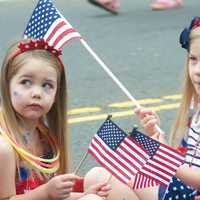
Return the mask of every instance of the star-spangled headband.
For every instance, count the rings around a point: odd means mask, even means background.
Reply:
[[[18,48],[16,52],[14,54],[10,59],[10,60],[14,60],[15,58],[21,54],[23,54],[25,52],[35,50],[44,50],[48,51],[57,57],[60,64],[63,69],[64,67],[64,66],[62,62],[60,57],[62,54],[61,50],[58,50],[54,48],[55,47],[49,45],[48,43],[43,40],[45,39],[38,39],[34,40],[30,39],[29,40],[28,42],[21,42],[18,44]]]
[[[183,48],[187,49],[188,52],[189,50],[189,37],[191,30],[195,29],[196,28],[200,27],[200,17],[196,16],[198,17],[194,17],[191,22],[189,28],[186,28],[181,32],[179,41],[182,47]]]

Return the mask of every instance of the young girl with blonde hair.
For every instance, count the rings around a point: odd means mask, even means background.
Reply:
[[[67,174],[69,171],[69,156],[67,132],[67,113],[67,95],[66,80],[64,67],[60,58],[61,52],[48,45],[43,39],[35,40],[28,39],[20,41],[11,46],[6,55],[1,70],[0,88],[1,96],[0,130],[0,200],[10,199],[15,200],[31,199],[34,200],[91,200],[100,200],[105,199],[110,188],[106,182],[95,184],[83,193],[76,193],[72,192],[75,182],[81,178],[73,174]]]
[[[200,108],[199,104],[200,92],[200,17],[195,17],[191,22],[190,26],[182,31],[180,38],[180,42],[183,48],[184,48],[188,51],[185,72],[184,84],[182,98],[180,105],[170,138],[170,143],[185,155],[185,163],[177,171],[176,176],[172,178],[172,179],[167,189],[162,186],[148,188],[133,191],[121,183],[113,177],[110,183],[112,186],[112,190],[108,198],[109,200],[113,199],[118,200],[124,199],[129,200],[133,200],[159,199],[170,200],[181,199],[199,199],[199,195],[200,183],[199,179],[200,175]],[[160,121],[158,116],[154,111],[142,107],[134,110],[135,114],[140,118],[141,123],[144,128],[144,133],[149,136],[163,143],[167,142],[164,135],[159,133],[155,126],[156,124],[160,126]],[[86,182],[88,186],[94,183],[95,178],[101,171],[101,180],[105,179],[110,175],[107,171],[101,168],[94,168],[86,175]],[[123,189],[120,189],[122,185]]]

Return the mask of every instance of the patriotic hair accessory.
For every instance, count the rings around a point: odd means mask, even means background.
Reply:
[[[189,37],[191,30],[195,29],[199,27],[200,27],[200,17],[194,17],[192,20],[190,25],[189,28],[186,28],[181,32],[179,41],[182,47],[183,48],[187,49],[188,52],[189,50]]]
[[[48,51],[57,57],[60,64],[61,64],[62,68],[64,68],[63,64],[60,58],[60,55],[62,55],[61,50],[58,50],[54,48],[55,47],[49,45],[48,43],[43,40],[45,39],[39,39],[33,40],[31,39],[27,42],[20,42],[18,45],[18,49],[15,53],[11,58],[11,60],[13,60],[19,55],[24,53],[24,52],[36,50],[44,50]]]

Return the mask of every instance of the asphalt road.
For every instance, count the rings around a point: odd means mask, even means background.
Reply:
[[[183,28],[188,25],[192,17],[200,14],[200,1],[196,0],[184,1],[182,9],[156,12],[151,10],[149,6],[150,1],[134,0],[122,0],[119,15],[115,16],[92,6],[84,0],[56,0],[55,3],[57,7],[66,18],[78,31],[89,45],[125,86],[129,91],[139,102],[145,106],[151,107],[158,111],[162,121],[161,128],[168,133],[179,102],[182,76],[182,72],[184,65],[186,52],[180,48],[179,41],[179,35]],[[65,46],[63,52],[63,58],[66,68],[68,76],[69,98],[69,115],[70,121],[69,128],[71,139],[71,148],[73,169],[75,168],[86,150],[90,140],[108,114],[113,112],[113,120],[121,126],[127,132],[131,130],[133,125],[138,123],[137,119],[132,115],[132,110],[134,106],[127,97],[110,78],[79,41],[72,41],[69,45]],[[37,1],[23,0],[0,0],[0,23],[1,27],[0,48],[0,58],[2,58],[8,45],[13,41],[21,37],[26,24]],[[87,169],[96,164],[90,159],[88,159],[80,169],[82,175]]]

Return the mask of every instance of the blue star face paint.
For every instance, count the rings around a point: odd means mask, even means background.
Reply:
[[[18,96],[19,95],[18,92],[14,91],[13,94],[14,96]]]

